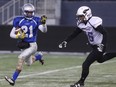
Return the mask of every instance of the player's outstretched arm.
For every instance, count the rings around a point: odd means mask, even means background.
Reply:
[[[47,17],[46,15],[42,15],[41,18],[40,23],[42,24],[40,25],[39,26],[39,30],[44,33],[48,32],[47,31],[47,27],[46,23]]]
[[[39,25],[39,30],[44,33],[48,32],[47,31],[47,25],[46,24],[44,25]]]
[[[78,28],[70,35],[62,42],[61,43],[60,45],[59,43],[59,48],[63,48],[67,47],[67,44],[72,40],[80,33],[83,31]]]

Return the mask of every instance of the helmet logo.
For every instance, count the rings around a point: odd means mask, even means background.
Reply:
[[[90,9],[86,9],[82,12],[85,14],[86,14],[86,12]]]

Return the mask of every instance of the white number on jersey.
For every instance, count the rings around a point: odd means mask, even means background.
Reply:
[[[33,25],[29,26],[29,30],[27,26],[23,26],[21,27],[25,33],[27,38],[28,36],[29,38],[33,37],[33,26],[31,26]],[[28,32],[28,29],[30,33],[26,33]]]

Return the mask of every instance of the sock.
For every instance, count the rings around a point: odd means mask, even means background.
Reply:
[[[14,81],[16,80],[20,73],[20,71],[18,70],[16,70],[13,75],[12,78]]]
[[[35,57],[35,61],[41,60],[42,59],[42,55],[40,54],[36,54]]]

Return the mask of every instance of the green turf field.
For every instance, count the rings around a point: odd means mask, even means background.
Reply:
[[[70,85],[77,81],[80,77],[81,71],[81,65],[84,60],[86,56],[82,56],[62,55],[54,55],[46,54],[44,55],[45,65],[42,66],[39,62],[35,62],[32,66],[29,67],[25,65],[24,66],[23,70],[20,75],[16,82],[15,86],[13,87],[70,87]],[[113,59],[105,63],[101,64],[95,63],[91,66],[90,73],[85,83],[85,87],[116,87],[116,58]],[[4,77],[5,75],[12,76],[12,74],[15,69],[17,62],[17,55],[11,54],[0,54],[0,87],[11,87],[4,79]]]

